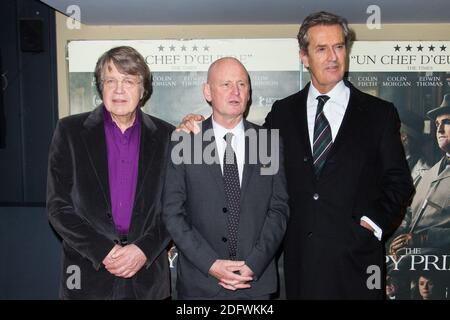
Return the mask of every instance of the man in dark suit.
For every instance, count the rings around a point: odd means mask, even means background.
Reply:
[[[396,109],[392,104],[357,90],[351,83],[343,80],[350,41],[350,32],[345,19],[327,12],[319,12],[309,15],[303,22],[298,35],[301,60],[310,73],[311,81],[299,92],[280,101],[276,101],[266,119],[265,126],[279,129],[284,144],[285,164],[291,213],[284,245],[284,264],[287,299],[383,299],[384,287],[384,241],[398,226],[413,192],[413,185],[399,135],[400,122]],[[186,131],[195,130],[194,120],[199,120],[198,116],[190,115],[184,119],[181,128]]]
[[[173,129],[170,124],[144,113],[140,109],[150,97],[152,89],[150,71],[143,57],[131,47],[117,47],[106,52],[97,62],[95,73],[96,85],[104,103],[91,112],[70,116],[59,121],[50,148],[48,171],[47,204],[50,222],[63,241],[63,258],[60,297],[64,299],[163,299],[170,296],[169,268],[166,249],[169,241],[169,236],[161,221],[162,199],[162,190],[169,149],[170,135]]]
[[[274,257],[284,235],[288,217],[288,202],[282,155],[279,140],[271,133],[243,119],[250,100],[250,81],[247,71],[239,61],[233,58],[222,58],[212,64],[208,72],[208,79],[203,90],[205,98],[212,107],[212,116],[202,123],[201,133],[194,135],[174,133],[173,140],[183,137],[182,141],[174,144],[170,162],[168,166],[164,196],[163,218],[179,252],[177,286],[179,297],[183,299],[268,299],[277,289],[277,271]],[[261,152],[271,155],[270,164],[273,170],[269,172],[264,169],[270,169],[260,156]],[[185,139],[194,142],[178,152]],[[199,139],[201,148],[197,149],[195,139]],[[260,141],[267,138],[268,146]]]
[[[291,215],[285,239],[284,262],[287,296],[290,299],[383,299],[384,288],[382,271],[384,267],[384,239],[392,233],[401,221],[406,207],[413,192],[412,182],[399,135],[400,122],[396,109],[392,104],[359,91],[350,83],[343,80],[350,39],[349,30],[345,19],[327,12],[319,12],[309,15],[303,22],[298,35],[301,59],[311,76],[311,81],[299,92],[275,103],[267,117],[265,125],[272,128],[280,128],[281,136],[285,144],[285,161],[291,205]]]

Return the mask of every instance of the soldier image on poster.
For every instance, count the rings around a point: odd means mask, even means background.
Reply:
[[[445,154],[433,167],[423,174],[421,181],[418,183],[416,191],[411,207],[411,218],[408,225],[402,225],[403,233],[396,237],[392,242],[390,246],[390,253],[396,255],[400,249],[407,247],[422,247],[439,249],[450,248],[450,171],[448,158],[450,155],[450,94],[445,95],[441,106],[426,113],[436,123],[436,136],[439,147]]]
[[[426,156],[427,156],[423,149],[425,141],[423,133],[424,119],[418,115],[412,112],[404,111],[400,109],[401,128],[400,129],[401,140],[405,151],[405,155],[410,169],[414,185],[416,188],[424,172],[430,169],[429,161]]]
[[[431,256],[436,260],[434,264],[424,264],[420,267],[425,271],[432,270],[448,277],[449,269],[437,270],[440,265],[439,259],[445,259],[450,250],[450,94],[446,94],[441,105],[426,114],[436,124],[436,137],[439,148],[443,151],[444,155],[433,167],[423,173],[421,178],[416,187],[416,192],[408,213],[389,246],[389,253],[398,263],[404,254],[415,253]],[[419,280],[411,279],[412,290],[419,285]],[[411,259],[403,259],[402,265],[412,265]],[[397,275],[393,271],[390,275]],[[445,281],[443,278],[440,282]]]

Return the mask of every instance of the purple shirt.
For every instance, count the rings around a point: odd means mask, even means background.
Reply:
[[[106,139],[108,166],[109,185],[111,200],[113,221],[119,234],[127,234],[130,225],[137,182],[141,124],[141,112],[138,106],[134,124],[122,134],[118,126],[114,123],[110,114],[105,108],[104,111],[104,127]]]

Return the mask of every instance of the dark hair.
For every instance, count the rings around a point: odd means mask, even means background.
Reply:
[[[150,97],[152,92],[152,78],[150,70],[142,55],[132,47],[126,46],[121,46],[110,49],[106,52],[98,59],[95,70],[95,80],[98,93],[102,96],[103,87],[102,82],[105,68],[112,62],[121,73],[140,76],[143,85],[144,91],[143,95],[139,102],[140,106],[143,106]]]
[[[300,49],[306,54],[308,53],[309,40],[308,31],[310,28],[319,25],[340,25],[343,31],[345,42],[347,49],[352,39],[352,34],[350,30],[346,19],[337,15],[323,11],[319,12],[313,13],[306,17],[303,22],[299,30],[297,37]]]
[[[422,271],[417,274],[415,280],[415,286],[412,290],[411,295],[412,299],[417,300],[424,300],[420,293],[420,278],[424,278],[428,280],[433,283],[433,289],[430,296],[430,300],[441,300],[446,299],[446,286],[443,278],[438,276],[437,272],[427,271]]]

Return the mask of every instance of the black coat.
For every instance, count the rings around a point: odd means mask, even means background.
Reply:
[[[361,216],[367,216],[382,229],[384,238],[393,232],[403,218],[405,208],[413,192],[413,187],[410,174],[399,135],[400,122],[396,109],[392,104],[361,92],[346,82],[350,90],[350,100],[339,131],[320,176],[315,178],[307,122],[306,106],[309,84],[299,92],[275,103],[267,117],[265,125],[272,128],[279,128],[285,147],[285,164],[291,210],[285,242],[284,261],[287,299],[375,299],[383,297],[385,276],[381,276],[379,289],[369,290],[366,283],[373,271],[367,270],[372,264],[384,270],[384,241],[379,241],[372,233],[359,225]]]
[[[72,116],[60,120],[55,131],[50,149],[48,170],[47,193],[47,205],[50,222],[63,241],[63,255],[60,296],[64,299],[111,299],[115,277],[104,268],[102,261],[118,241],[118,236],[112,218],[108,174],[107,154],[104,130],[103,113],[103,105],[91,112]],[[170,134],[174,127],[161,120],[142,113],[141,132],[137,183],[134,204],[128,238],[128,242],[137,245],[147,257],[147,264],[132,277],[133,289],[138,299],[162,299],[170,296],[170,287],[168,261],[166,249],[169,241],[169,236],[161,221],[162,199],[162,192],[169,148]],[[67,272],[68,267],[73,265],[78,266],[81,272],[81,289],[69,289],[66,284],[66,279],[72,274]]]

